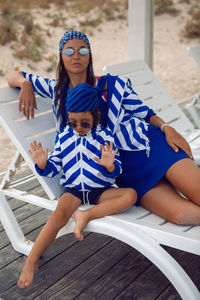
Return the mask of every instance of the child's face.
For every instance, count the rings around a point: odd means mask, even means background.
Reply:
[[[81,112],[77,113],[71,112],[68,111],[68,119],[70,127],[71,127],[82,136],[86,135],[91,129],[93,126],[93,117],[91,113],[92,112]]]

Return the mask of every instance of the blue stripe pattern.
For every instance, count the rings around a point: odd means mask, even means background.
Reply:
[[[109,87],[109,76],[108,79],[108,96],[109,94],[109,89],[112,89],[110,101],[108,98],[108,119],[107,124],[115,138],[116,146],[124,150],[149,150],[148,127],[148,123],[151,116],[155,115],[154,111],[144,104],[139,98],[137,94],[133,89],[130,79],[117,77],[112,87]],[[35,92],[39,93],[42,97],[50,97],[52,100],[52,105],[55,118],[57,131],[59,132],[63,125],[60,121],[60,113],[59,108],[55,108],[54,97],[55,92],[56,80],[52,80],[23,72],[22,73],[32,84]]]
[[[40,170],[37,166],[36,169],[41,176],[53,177],[62,170],[63,170],[60,183],[64,186],[72,187],[79,190],[89,190],[102,187],[109,186],[115,183],[115,177],[120,175],[122,171],[121,167],[121,163],[119,160],[119,154],[117,153],[114,160],[115,168],[113,172],[109,173],[106,168],[95,161],[93,157],[101,157],[101,149],[100,145],[106,141],[109,143],[112,142],[114,143],[114,139],[110,131],[100,125],[89,131],[86,135],[82,137],[71,128],[68,125],[63,132],[57,135],[57,141],[54,150],[48,159],[47,167],[43,170]],[[114,145],[113,150],[114,152],[115,147]]]

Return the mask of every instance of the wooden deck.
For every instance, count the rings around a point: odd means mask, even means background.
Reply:
[[[50,300],[59,299],[65,300],[66,299],[94,300],[98,299],[107,300],[116,299],[167,300],[181,299],[173,287],[162,273],[147,259],[137,251],[129,246],[117,240],[104,235],[93,233],[85,233],[84,241],[78,242],[72,234],[60,237],[49,247],[40,260],[39,265],[39,270],[36,272],[34,282],[31,287],[24,290],[19,289],[16,284],[21,270],[24,264],[26,257],[17,252],[13,249],[1,224],[0,225],[0,299],[6,300],[37,299],[46,299]],[[10,198],[9,203],[13,210],[25,234],[28,239],[35,240],[42,227],[50,215],[50,211]],[[200,290],[200,260],[199,256],[170,248],[168,250],[184,268],[189,275]],[[27,185],[29,190],[38,195],[45,195],[38,183],[35,180]]]

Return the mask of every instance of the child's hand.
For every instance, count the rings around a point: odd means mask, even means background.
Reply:
[[[112,173],[113,172],[115,167],[113,161],[114,163],[114,158],[118,150],[118,148],[117,147],[113,153],[113,144],[111,141],[110,145],[106,142],[105,141],[105,146],[101,145],[102,154],[101,158],[95,157],[94,156],[94,160],[98,162],[100,164],[107,168],[108,172]]]
[[[29,150],[29,152],[33,159],[40,169],[45,169],[47,161],[48,155],[48,148],[47,148],[43,150],[42,146],[40,142],[37,145],[37,143],[34,139],[33,143],[30,143],[31,150]]]

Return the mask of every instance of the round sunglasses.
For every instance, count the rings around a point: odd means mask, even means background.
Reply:
[[[69,121],[68,123],[69,127],[73,128],[73,129],[77,127],[78,126],[78,122],[79,123],[81,127],[85,129],[89,129],[91,126],[91,124],[90,123],[85,121],[79,122]]]
[[[64,50],[64,54],[67,54],[65,55],[70,56],[74,54],[75,52],[76,51],[72,48],[68,48]],[[81,48],[78,50],[79,54],[83,55],[87,55],[89,53],[89,49],[87,48]]]

